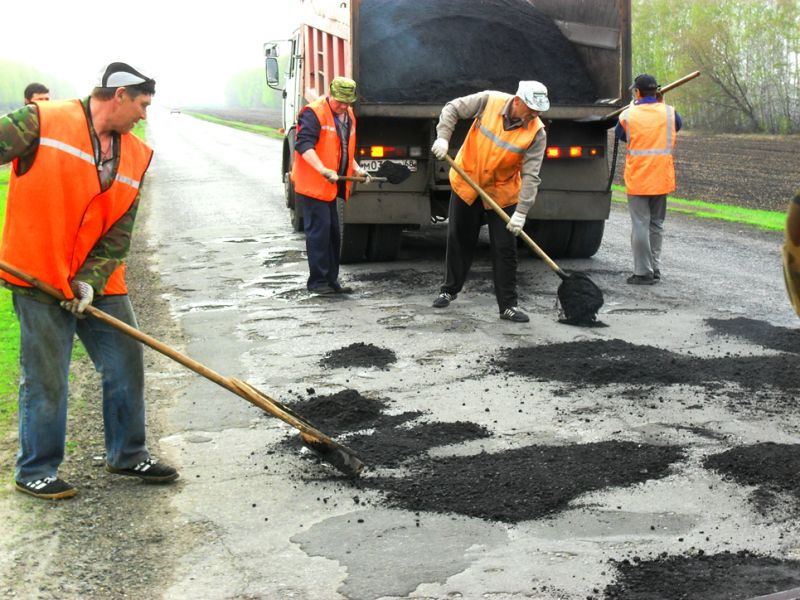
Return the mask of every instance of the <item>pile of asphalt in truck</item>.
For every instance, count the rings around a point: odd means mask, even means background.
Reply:
[[[422,3],[417,0],[362,0],[360,12],[359,95],[367,102],[416,103],[436,103],[488,89],[514,93],[520,80],[539,80],[547,86],[552,104],[593,104],[597,99],[597,93],[574,45],[569,42],[551,18],[524,0],[428,0]]]

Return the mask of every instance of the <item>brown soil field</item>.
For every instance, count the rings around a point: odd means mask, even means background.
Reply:
[[[679,133],[675,152],[677,189],[674,195],[684,199],[723,203],[760,210],[785,211],[790,199],[800,187],[800,135],[782,136],[722,134],[692,131],[689,119],[684,115],[684,130]],[[280,128],[280,111],[271,109],[196,109],[201,112],[220,118]],[[623,173],[626,145],[620,142],[614,180],[615,184],[623,185]],[[609,132],[608,156],[610,162],[613,149],[613,127]]]

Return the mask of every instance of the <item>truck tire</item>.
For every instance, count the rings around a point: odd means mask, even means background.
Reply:
[[[560,258],[565,256],[572,236],[572,221],[558,220],[547,220],[529,219],[523,229],[543,251],[551,258]],[[532,254],[538,257],[532,249],[528,249]]]
[[[590,221],[573,221],[572,233],[566,254],[567,258],[589,258],[597,252],[601,244],[604,232],[605,220],[594,220]]]
[[[302,207],[298,201],[290,175],[293,165],[294,157],[295,133],[292,129],[287,135],[287,155],[284,162],[286,170],[283,174],[284,187],[286,206],[290,212],[290,218],[293,231],[298,232],[304,231],[303,216],[303,211]]]
[[[371,225],[370,232],[366,255],[368,261],[373,262],[390,262],[396,260],[401,246],[402,238],[402,225]]]
[[[340,199],[336,199],[339,224],[339,228],[341,237],[340,256],[340,264],[350,264],[364,261],[369,238],[369,232],[370,226],[366,224],[344,224],[344,202]]]

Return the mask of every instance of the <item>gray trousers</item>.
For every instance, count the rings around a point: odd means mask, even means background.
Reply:
[[[662,237],[666,212],[666,195],[645,196],[628,194],[628,205],[632,223],[631,238],[631,243],[634,261],[634,274],[642,276],[652,275],[656,270],[660,271],[661,261]]]

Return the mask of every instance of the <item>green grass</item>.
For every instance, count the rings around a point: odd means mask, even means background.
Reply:
[[[222,119],[194,111],[183,111],[184,114],[187,114],[196,118],[242,130],[247,131],[274,138],[283,139],[284,136],[275,129],[270,127],[236,121]]]
[[[19,331],[18,322],[13,310],[11,293],[4,288],[0,288],[0,438],[4,437],[16,420],[17,404],[17,393],[19,372],[18,357]],[[0,232],[4,221],[10,169],[7,165],[0,168]]]
[[[690,200],[668,196],[667,207],[668,211],[686,214],[700,218],[721,220],[743,224],[770,231],[783,231],[785,224],[786,216],[784,212],[768,211],[744,208],[735,206],[698,200]],[[621,203],[627,203],[624,186],[614,185],[612,189],[620,194],[613,194],[613,201]]]

